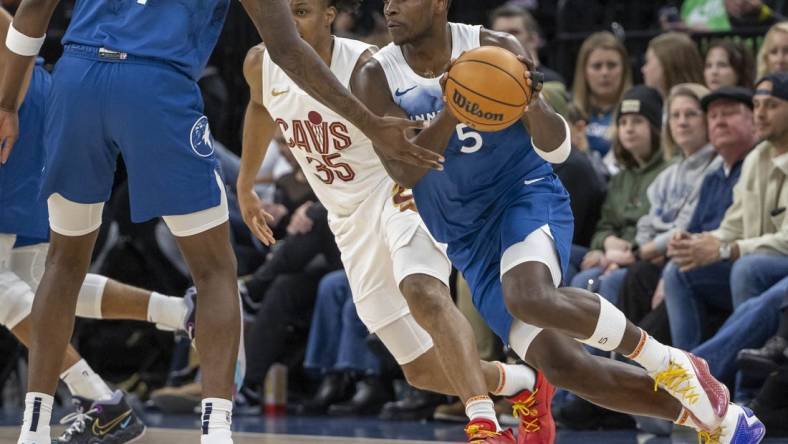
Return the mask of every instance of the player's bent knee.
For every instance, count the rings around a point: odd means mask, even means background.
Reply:
[[[436,386],[435,379],[440,374],[436,369],[434,364],[438,364],[433,350],[423,354],[413,361],[407,364],[401,366],[405,378],[409,385],[421,390],[434,390]]]
[[[101,224],[104,203],[95,203],[87,204],[70,201],[58,193],[50,195],[47,201],[49,213],[50,227],[53,231],[63,236],[76,237],[83,236],[97,230]]]
[[[507,279],[504,283],[504,298],[507,308],[513,316],[522,321],[529,324],[540,325],[538,320],[543,319],[543,313],[551,308],[555,299],[555,288],[530,279],[527,277],[517,277],[519,278]]]
[[[417,361],[431,349],[433,348],[433,342],[431,337],[416,321],[410,313],[405,315],[374,330],[374,332],[386,347],[400,366],[404,367]]]
[[[0,324],[11,330],[17,326],[22,321],[30,315],[32,308],[34,295],[31,288],[17,276],[13,273],[8,271],[0,272],[0,308]]]
[[[423,275],[407,276],[400,285],[401,291],[405,297],[412,314],[419,324],[427,328],[431,326],[433,321],[439,318],[435,315],[454,308],[453,302],[446,288],[441,282],[434,278]]]
[[[185,215],[177,215],[163,216],[162,218],[174,236],[179,237],[184,237],[193,236],[205,232],[222,224],[229,220],[229,215],[227,198],[225,188],[217,174],[216,176],[220,191],[220,202],[217,206]]]

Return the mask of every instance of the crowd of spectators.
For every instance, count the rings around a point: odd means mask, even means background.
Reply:
[[[595,290],[660,341],[687,349],[707,360],[715,376],[730,386],[737,402],[749,404],[766,424],[770,434],[788,434],[788,140],[788,23],[783,15],[788,2],[763,0],[692,0],[654,3],[654,34],[635,54],[620,24],[598,23],[592,30],[560,28],[575,2],[526,0],[471,2],[456,2],[452,17],[515,35],[545,75],[544,98],[570,122],[573,149],[568,161],[554,168],[571,195],[576,224],[571,264],[563,284]],[[289,368],[290,413],[344,415],[378,414],[387,419],[432,418],[465,421],[463,407],[446,398],[407,387],[388,353],[359,321],[324,208],[317,200],[283,140],[274,140],[259,175],[257,190],[272,215],[277,244],[270,249],[253,237],[240,216],[234,190],[238,172],[239,134],[238,67],[225,67],[235,56],[229,42],[255,44],[253,33],[229,27],[200,83],[230,201],[233,246],[237,255],[246,327],[246,377],[237,399],[239,412],[265,410],[266,380],[280,364]],[[175,295],[189,287],[186,267],[163,224],[130,225],[121,167],[92,268],[124,281]],[[114,374],[115,380],[164,412],[191,412],[199,402],[198,362],[183,342],[139,365],[96,362],[94,367]],[[553,407],[560,424],[574,429],[633,425],[631,420],[559,391]],[[381,1],[366,1],[358,14],[342,13],[334,32],[386,44]],[[473,324],[482,359],[502,359],[506,352],[474,311],[462,276],[454,277],[452,295]],[[553,40],[570,31],[583,31],[572,66],[552,66]],[[89,321],[80,323],[75,340],[88,359],[100,360],[102,343],[89,339],[103,328]],[[115,324],[136,337],[140,355],[160,345],[160,333],[137,325]],[[621,7],[616,1],[591,1],[600,12]],[[68,21],[68,1],[58,11],[61,27]],[[140,341],[147,334],[158,341]]]

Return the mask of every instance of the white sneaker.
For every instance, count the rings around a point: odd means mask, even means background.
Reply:
[[[655,385],[662,388],[681,402],[703,429],[708,430],[715,430],[726,416],[730,400],[728,388],[713,377],[710,372],[706,361],[682,350],[669,347],[669,360],[667,368],[649,375],[655,380]]]
[[[702,444],[757,444],[761,442],[765,435],[765,427],[750,409],[733,404],[727,409],[727,413],[720,426],[711,432],[699,432],[699,442]]]

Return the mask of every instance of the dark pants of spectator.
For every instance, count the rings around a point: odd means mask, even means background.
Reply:
[[[267,293],[268,288],[279,275],[287,273],[297,273],[301,271],[319,255],[323,255],[329,269],[334,270],[341,267],[340,254],[334,240],[333,234],[328,226],[326,210],[321,205],[316,204],[306,212],[313,222],[313,228],[309,233],[292,235],[279,242],[275,247],[266,263],[257,269],[251,278],[244,283],[252,299],[256,301],[261,301]]]
[[[785,277],[762,294],[746,301],[737,308],[713,337],[692,350],[693,353],[707,360],[713,375],[727,384],[732,385],[737,371],[735,360],[739,351],[746,348],[755,348],[760,347],[772,336],[777,332],[781,314],[780,309],[788,288],[788,277]]]
[[[362,375],[380,375],[380,361],[369,348],[366,340],[369,332],[358,316],[347,277],[344,270],[337,270],[324,276],[319,285],[307,346],[304,367],[320,374],[336,371],[347,371]]]
[[[661,277],[663,267],[647,261],[639,261],[628,267],[628,271],[619,295],[619,306],[628,319],[638,325],[652,336],[664,344],[671,344],[671,339],[667,311],[664,303],[659,304],[656,308],[652,310],[652,299]]]
[[[709,309],[728,310],[734,309],[750,298],[760,295],[788,274],[788,256],[760,255],[746,255],[732,264],[728,261],[721,261],[686,272],[681,272],[675,264],[669,263],[663,273],[665,296],[670,322],[671,334],[674,346],[684,349],[691,349],[699,345],[702,340],[703,327]]]
[[[253,388],[262,384],[271,366],[276,363],[289,363],[301,358],[308,336],[318,283],[327,270],[320,268],[299,273],[282,275],[274,279],[247,335],[246,350],[247,363],[246,384]]]

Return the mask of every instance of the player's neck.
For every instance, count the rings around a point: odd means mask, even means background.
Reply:
[[[331,35],[326,39],[322,39],[319,45],[313,46],[313,48],[324,62],[329,66],[331,66],[334,45],[335,43],[335,39],[333,35]]]
[[[451,30],[447,22],[444,26],[437,26],[417,39],[401,46],[402,51],[408,64],[414,72],[425,77],[431,78],[440,76],[450,61],[452,52],[452,47]]]

